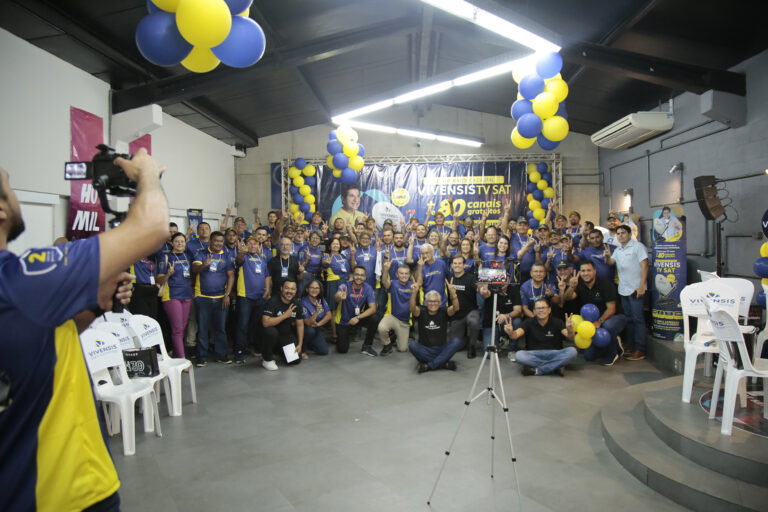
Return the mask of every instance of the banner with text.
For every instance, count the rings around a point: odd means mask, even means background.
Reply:
[[[655,212],[653,217],[652,284],[652,335],[657,338],[667,340],[681,339],[683,330],[683,317],[679,298],[680,292],[686,285],[686,235],[683,220],[677,218],[670,208],[666,207]]]
[[[362,212],[374,218],[379,229],[388,218],[399,228],[401,221],[416,216],[422,223],[428,210],[440,211],[447,217],[446,225],[452,225],[448,198],[453,196],[455,212],[458,220],[468,216],[479,220],[483,214],[488,213],[488,225],[496,224],[501,215],[504,202],[511,201],[510,219],[524,214],[526,175],[524,162],[460,162],[451,163],[367,165],[358,173],[359,202],[353,193],[343,204],[341,195],[342,185],[333,181],[329,167],[318,165],[318,210],[325,219],[332,219],[342,206]]]
[[[77,180],[71,182],[69,207],[66,238],[71,241],[77,239],[82,239],[105,231],[106,225],[106,215],[102,208],[96,192],[93,188],[90,180]],[[70,127],[71,143],[70,160],[75,161],[90,161],[98,151],[96,145],[103,143],[103,122],[102,118],[81,109],[70,107]]]
[[[193,236],[197,236],[197,228],[200,223],[203,222],[203,209],[187,209],[188,226],[192,227],[193,231]]]

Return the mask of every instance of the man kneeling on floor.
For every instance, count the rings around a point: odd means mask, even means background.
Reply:
[[[459,303],[455,287],[452,283],[448,283],[448,294],[451,305],[447,307],[441,307],[441,297],[439,292],[433,290],[426,293],[424,297],[425,306],[418,306],[416,302],[419,293],[418,284],[413,284],[410,302],[410,309],[414,319],[418,319],[419,323],[418,334],[418,342],[411,342],[407,345],[410,351],[419,362],[417,369],[418,373],[442,368],[456,371],[456,362],[449,360],[461,346],[463,341],[458,337],[447,341],[448,320],[459,310]]]
[[[537,375],[543,375],[553,373],[564,376],[564,366],[577,356],[577,350],[573,347],[563,347],[563,339],[573,340],[574,334],[572,316],[568,314],[565,325],[560,319],[551,317],[551,307],[547,299],[542,298],[536,300],[534,304],[534,318],[529,318],[523,322],[522,327],[515,329],[511,323],[505,324],[505,330],[511,339],[517,339],[525,335],[527,350],[519,350],[516,354],[516,362],[522,366],[521,372],[524,376]]]

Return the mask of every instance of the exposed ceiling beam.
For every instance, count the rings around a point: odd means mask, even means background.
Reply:
[[[116,91],[113,96],[113,111],[120,112],[153,103],[165,104],[178,102],[203,95],[220,87],[234,83],[252,81],[270,74],[276,69],[299,66],[326,59],[352,51],[398,33],[412,32],[416,27],[416,21],[411,17],[404,17],[321,38],[289,47],[270,52],[255,66],[245,69],[228,68],[204,74],[192,74],[158,80],[153,83]]]
[[[434,10],[431,6],[425,5],[422,12],[422,20],[420,36],[420,44],[418,62],[418,66],[417,81],[422,81],[427,80],[429,68],[429,59],[432,36],[432,26]]]
[[[617,71],[632,78],[677,90],[687,91],[699,94],[711,89],[722,91],[744,96],[746,92],[746,82],[745,75],[724,70],[714,69],[677,62],[591,43],[580,42],[563,49],[561,53],[565,60],[586,66],[611,71]]]
[[[233,135],[237,140],[236,146],[253,147],[258,146],[258,136],[251,130],[224,112],[215,104],[210,99],[200,97],[192,101],[183,102],[185,105],[194,110],[217,125],[220,126]]]

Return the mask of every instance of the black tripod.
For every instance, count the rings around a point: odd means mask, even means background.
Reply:
[[[429,497],[426,504],[431,505],[431,501],[445,467],[470,405],[487,393],[488,402],[491,410],[491,468],[490,477],[494,477],[495,413],[496,404],[502,409],[505,419],[515,483],[517,491],[518,509],[521,510],[520,489],[516,469],[516,459],[513,446],[510,426],[509,415],[500,368],[498,349],[495,342],[496,334],[497,303],[498,291],[494,291],[493,296],[492,324],[493,330],[490,344],[486,349],[467,398],[464,402],[465,407],[460,418],[459,423],[448,448],[445,452],[445,456]],[[490,369],[487,388],[475,395],[475,391],[482,372],[487,361],[490,361]],[[499,396],[496,392],[497,385],[501,392]]]

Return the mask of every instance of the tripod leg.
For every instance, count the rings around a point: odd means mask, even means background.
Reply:
[[[491,457],[490,461],[491,465],[490,472],[490,477],[493,478],[494,476],[494,459],[495,431],[495,404],[490,403],[491,413],[491,434],[490,439],[491,443]],[[494,359],[498,360],[498,354],[495,352],[493,352],[491,362],[491,375],[495,374],[494,373]],[[495,394],[492,382],[489,388],[489,402],[491,397],[494,397]]]
[[[511,433],[511,428],[509,420],[509,410],[507,405],[503,382],[501,376],[499,359],[497,353],[494,362],[497,370],[500,393],[502,398],[496,397],[497,401],[501,404],[505,419],[511,456],[512,465],[514,476],[515,486],[517,489],[518,510],[522,510],[520,487],[516,467],[516,458],[513,445]]]

